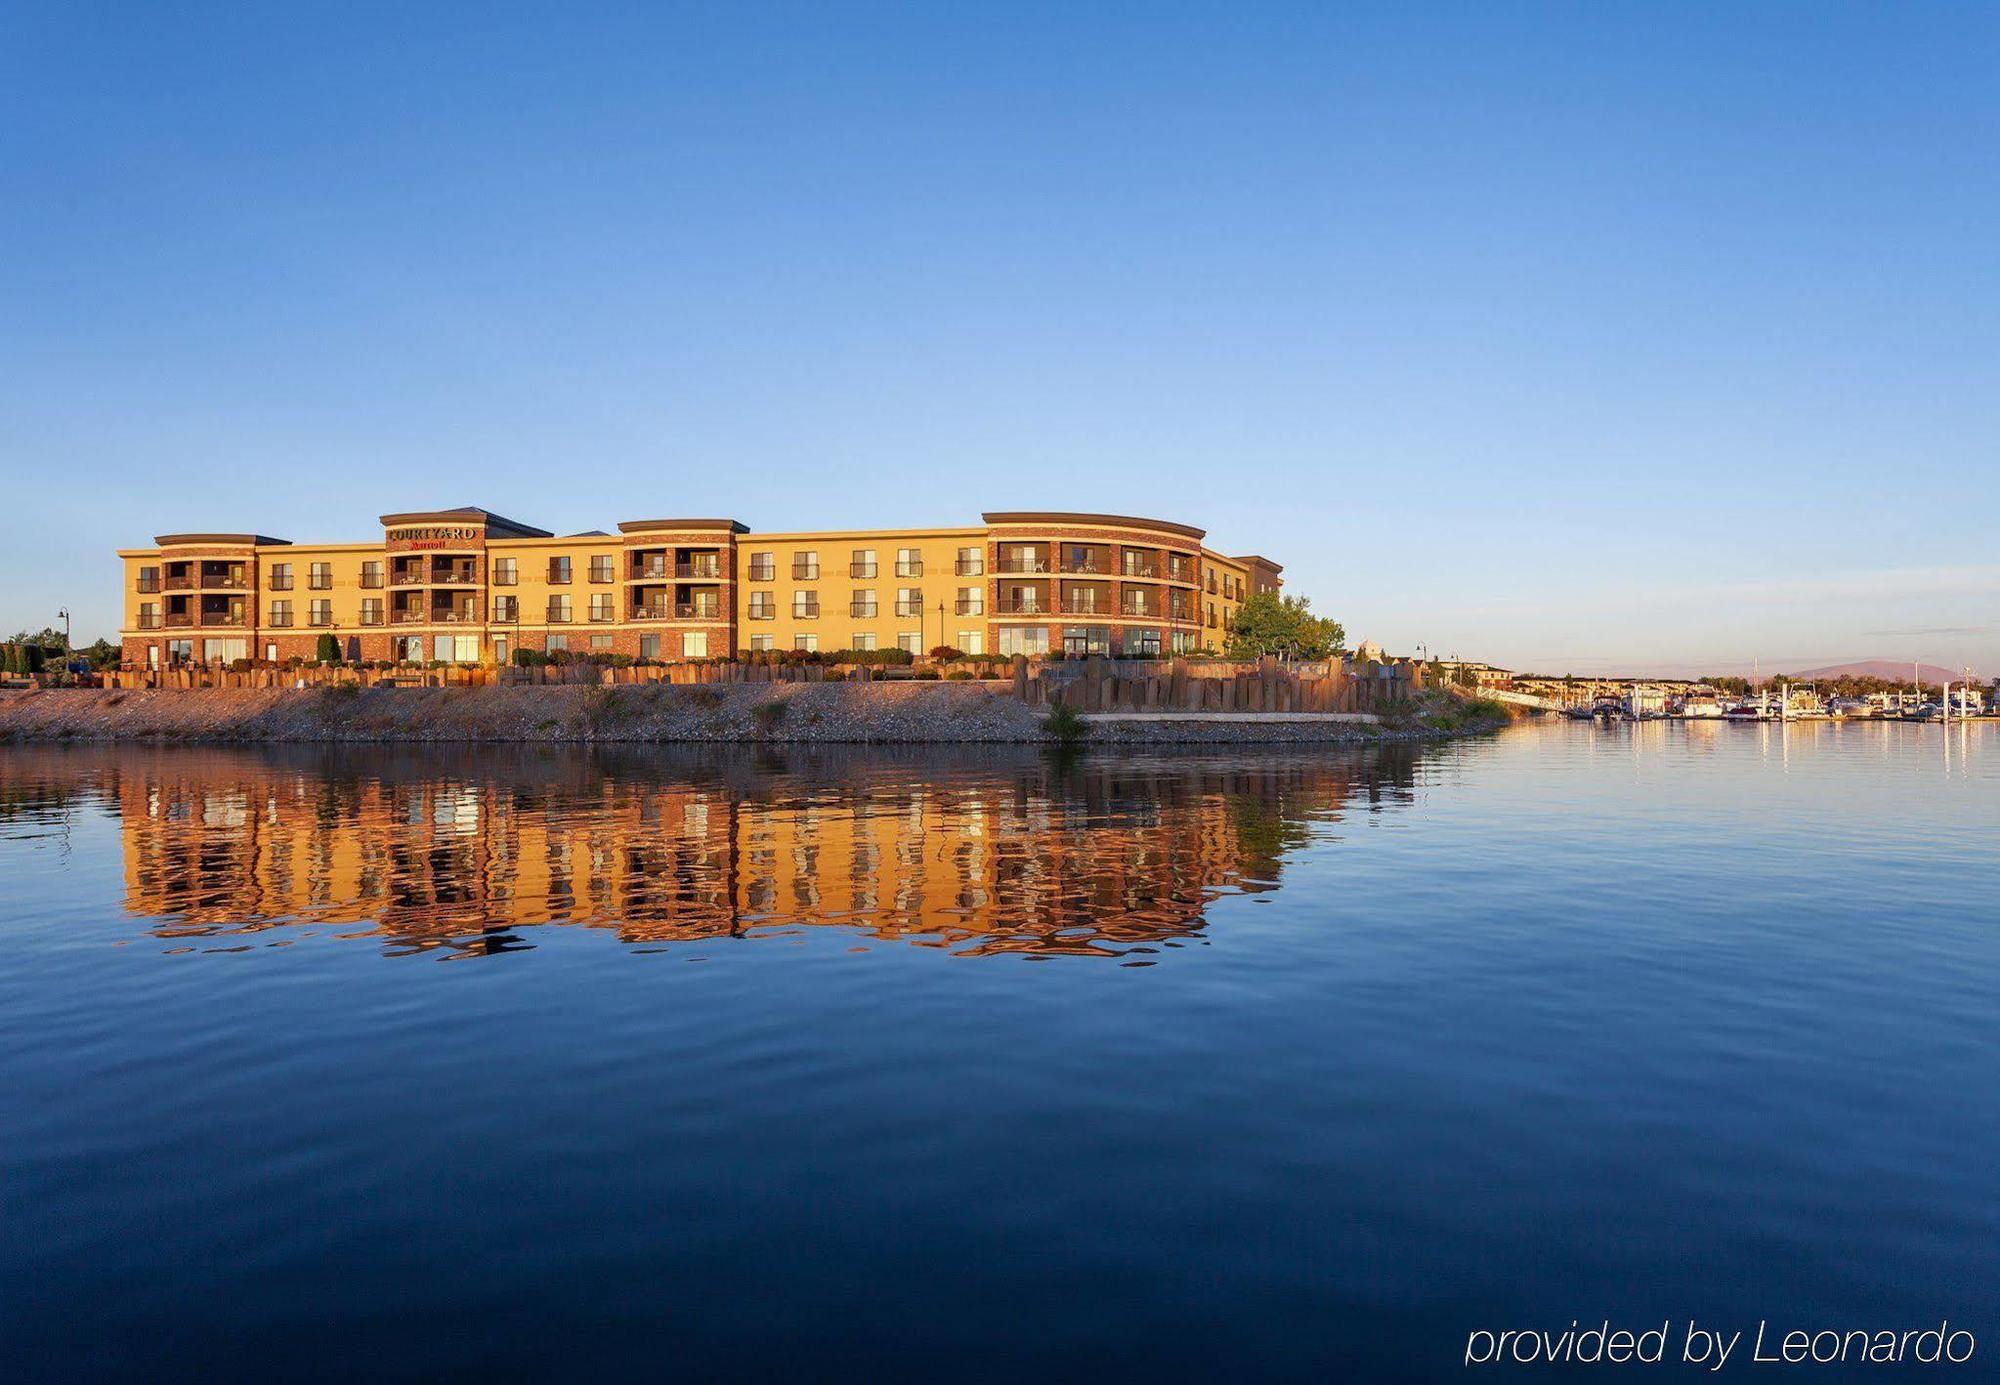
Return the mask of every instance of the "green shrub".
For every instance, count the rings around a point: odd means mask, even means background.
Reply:
[[[978,676],[973,671],[964,669],[954,669],[945,675],[947,681],[972,681]]]
[[[751,715],[766,734],[773,732],[785,721],[790,709],[787,701],[774,699],[756,704],[751,710]]]
[[[1058,702],[1051,707],[1042,724],[1044,732],[1065,745],[1072,745],[1082,740],[1088,733],[1088,725],[1076,711],[1065,703]]]
[[[319,662],[325,664],[336,664],[340,662],[341,653],[338,638],[330,633],[322,633],[316,640],[316,657]]]

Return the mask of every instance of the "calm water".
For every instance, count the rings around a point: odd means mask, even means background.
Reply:
[[[1543,726],[1421,752],[1088,756],[1064,766],[1032,753],[554,753],[0,750],[0,1374],[13,1378],[851,1377],[1459,1378],[1468,1330],[1675,1321],[1755,1329],[1966,1326],[1979,1335],[1970,1380],[2000,1360],[2000,851],[2000,728]]]

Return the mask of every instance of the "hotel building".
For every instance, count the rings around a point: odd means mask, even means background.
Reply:
[[[161,534],[151,548],[119,550],[124,569],[123,659],[130,665],[315,657],[322,636],[332,636],[347,660],[505,662],[517,649],[617,654],[665,662],[750,651],[955,648],[981,654],[1099,653],[1143,658],[1222,647],[1232,616],[1247,595],[1281,587],[1280,566],[1260,556],[1226,556],[1205,547],[1203,528],[1125,516],[1052,512],[993,512],[965,527],[757,534],[733,519],[655,519],[562,537],[475,507],[383,515],[383,537],[366,543],[299,543],[245,532]]]

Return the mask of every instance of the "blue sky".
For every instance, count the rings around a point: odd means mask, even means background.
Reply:
[[[181,528],[255,529],[295,538],[367,538],[383,510],[474,503],[565,532],[656,514],[733,514],[760,529],[968,521],[988,507],[1134,510],[1206,524],[1218,548],[1266,553],[1351,635],[1548,670],[1766,667],[1878,655],[2000,670],[2000,8],[1968,4],[1625,4],[1497,5],[13,5],[0,12],[0,465],[15,521],[0,554],[0,626],[38,626],[67,602],[84,637],[116,626],[115,547]]]

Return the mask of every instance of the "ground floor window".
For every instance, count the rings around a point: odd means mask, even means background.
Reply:
[[[266,662],[274,663],[278,661],[279,656],[278,651],[278,646],[274,643],[268,643],[265,647],[264,658]]]
[[[915,655],[922,652],[922,636],[920,632],[904,632],[897,635],[898,648]]]
[[[1073,626],[1064,628],[1063,641],[1064,652],[1072,657],[1090,655],[1109,655],[1109,626]]]
[[[394,655],[399,662],[421,662],[423,658],[423,641],[422,636],[394,636],[393,643]]]
[[[438,662],[477,663],[479,656],[477,635],[436,635],[433,640],[433,658]]]
[[[614,647],[614,636],[607,634],[592,634],[590,638],[590,647],[592,651],[597,652],[611,651]]]
[[[1172,635],[1172,651],[1177,654],[1193,653],[1198,647],[1198,636],[1193,631],[1175,631]]]
[[[754,652],[769,651],[774,649],[775,645],[774,636],[767,634],[757,634],[749,637],[749,648]]]
[[[640,638],[639,645],[640,657],[649,660],[658,660],[661,656],[661,637],[657,634],[643,634]]]
[[[794,636],[794,649],[800,651],[814,651],[818,650],[817,634],[801,633]]]
[[[194,647],[191,639],[178,639],[167,642],[167,658],[170,663],[179,662],[192,662],[194,655]]]
[[[245,638],[208,638],[203,641],[203,660],[208,661],[218,661],[227,662],[248,658],[248,644]]]
[[[683,634],[683,656],[689,658],[705,658],[709,656],[709,637],[707,631],[693,631]]]
[[[851,636],[850,648],[856,651],[874,651],[877,647],[877,638],[875,634],[866,632],[856,632]]]
[[[983,632],[976,630],[963,630],[958,632],[956,647],[963,652],[969,654],[983,654]]]
[[[1140,658],[1158,658],[1161,654],[1161,643],[1160,632],[1156,629],[1134,629],[1125,631],[1122,642],[1122,651],[1125,657]]]
[[[510,655],[509,637],[505,635],[495,635],[492,641],[496,662],[504,665],[508,662]]]
[[[160,647],[156,645],[149,645],[146,652],[147,656],[146,662],[149,668],[158,668],[160,660]]]
[[[998,653],[1005,657],[1046,655],[1049,645],[1047,628],[1042,626],[1022,627],[1002,626],[998,632]]]
[[[546,636],[546,649],[551,652],[568,650],[568,636],[563,634],[551,634]]]

